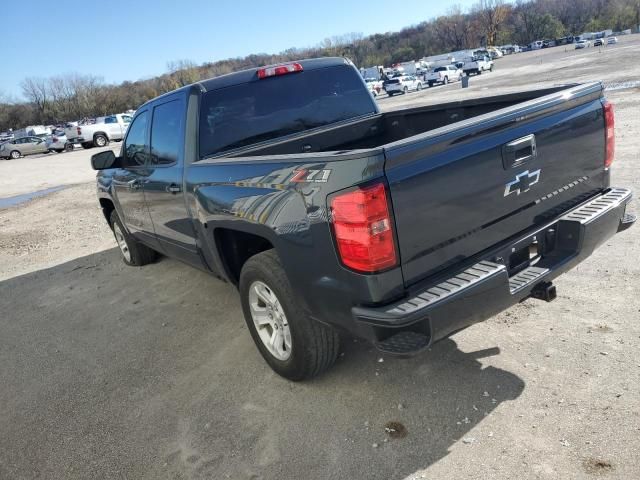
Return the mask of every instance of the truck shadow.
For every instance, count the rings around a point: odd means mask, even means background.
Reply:
[[[125,267],[115,248],[50,268],[0,282],[0,300],[4,309],[0,321],[0,385],[0,403],[4,406],[0,424],[0,478],[46,476],[53,478],[87,478],[108,476],[138,478],[401,478],[426,468],[447,455],[451,446],[460,441],[468,443],[491,441],[483,423],[502,402],[516,399],[524,390],[524,380],[505,370],[482,364],[482,358],[500,353],[497,348],[463,353],[452,338],[438,343],[426,354],[410,359],[383,358],[368,344],[346,338],[336,367],[325,375],[310,382],[291,383],[275,375],[260,358],[246,329],[234,288],[168,258],[143,268]]]

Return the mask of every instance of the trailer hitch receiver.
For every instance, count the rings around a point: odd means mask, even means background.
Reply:
[[[539,300],[543,300],[547,302],[551,302],[553,300],[557,297],[556,288],[551,282],[541,282],[532,289],[531,293],[531,297]]]

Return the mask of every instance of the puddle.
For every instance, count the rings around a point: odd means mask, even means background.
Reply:
[[[63,185],[54,187],[25,194],[23,194],[5,198],[0,198],[0,209],[10,207],[21,204],[36,198],[44,196],[48,194],[56,192],[68,187]]]
[[[626,82],[613,82],[605,85],[605,91],[614,91],[627,89],[636,88],[640,87],[640,81],[628,81]]]

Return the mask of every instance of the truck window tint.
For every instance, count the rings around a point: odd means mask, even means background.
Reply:
[[[106,117],[104,123],[106,124],[117,123],[117,121],[116,117]]]
[[[179,150],[181,146],[181,128],[183,112],[182,105],[178,99],[155,107],[153,114],[153,118],[151,130],[151,164],[170,164],[176,162],[178,158]]]
[[[200,156],[205,157],[228,150],[253,144],[375,112],[374,102],[365,86],[361,77],[352,67],[345,65],[306,71],[264,79],[211,91],[204,94],[201,105],[200,124]]]
[[[141,166],[146,163],[147,155],[147,146],[145,145],[147,121],[147,112],[145,111],[135,118],[135,119],[129,128],[124,147],[124,162],[126,166]]]

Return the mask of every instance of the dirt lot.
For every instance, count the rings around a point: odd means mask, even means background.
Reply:
[[[125,267],[96,205],[87,150],[68,154],[0,163],[0,184],[4,197],[58,185],[78,184],[34,201],[0,210],[0,406],[0,478],[85,478],[382,479],[394,478],[525,479],[640,478],[640,321],[640,226],[618,235],[587,261],[557,281],[559,299],[549,304],[529,300],[434,346],[430,353],[408,360],[383,358],[367,344],[346,339],[336,368],[314,381],[294,385],[274,375],[260,358],[244,325],[235,289],[168,258],[143,268]],[[616,47],[565,52],[564,47],[506,57],[498,61],[495,72],[472,78],[470,89],[462,91],[457,84],[379,101],[384,109],[527,88],[532,83],[548,85],[570,81],[603,80],[609,83],[640,81],[640,36],[623,38]],[[640,191],[640,88],[625,88],[607,94],[616,105],[617,156],[612,183]],[[403,438],[387,438],[385,424],[399,421],[408,431]]]

